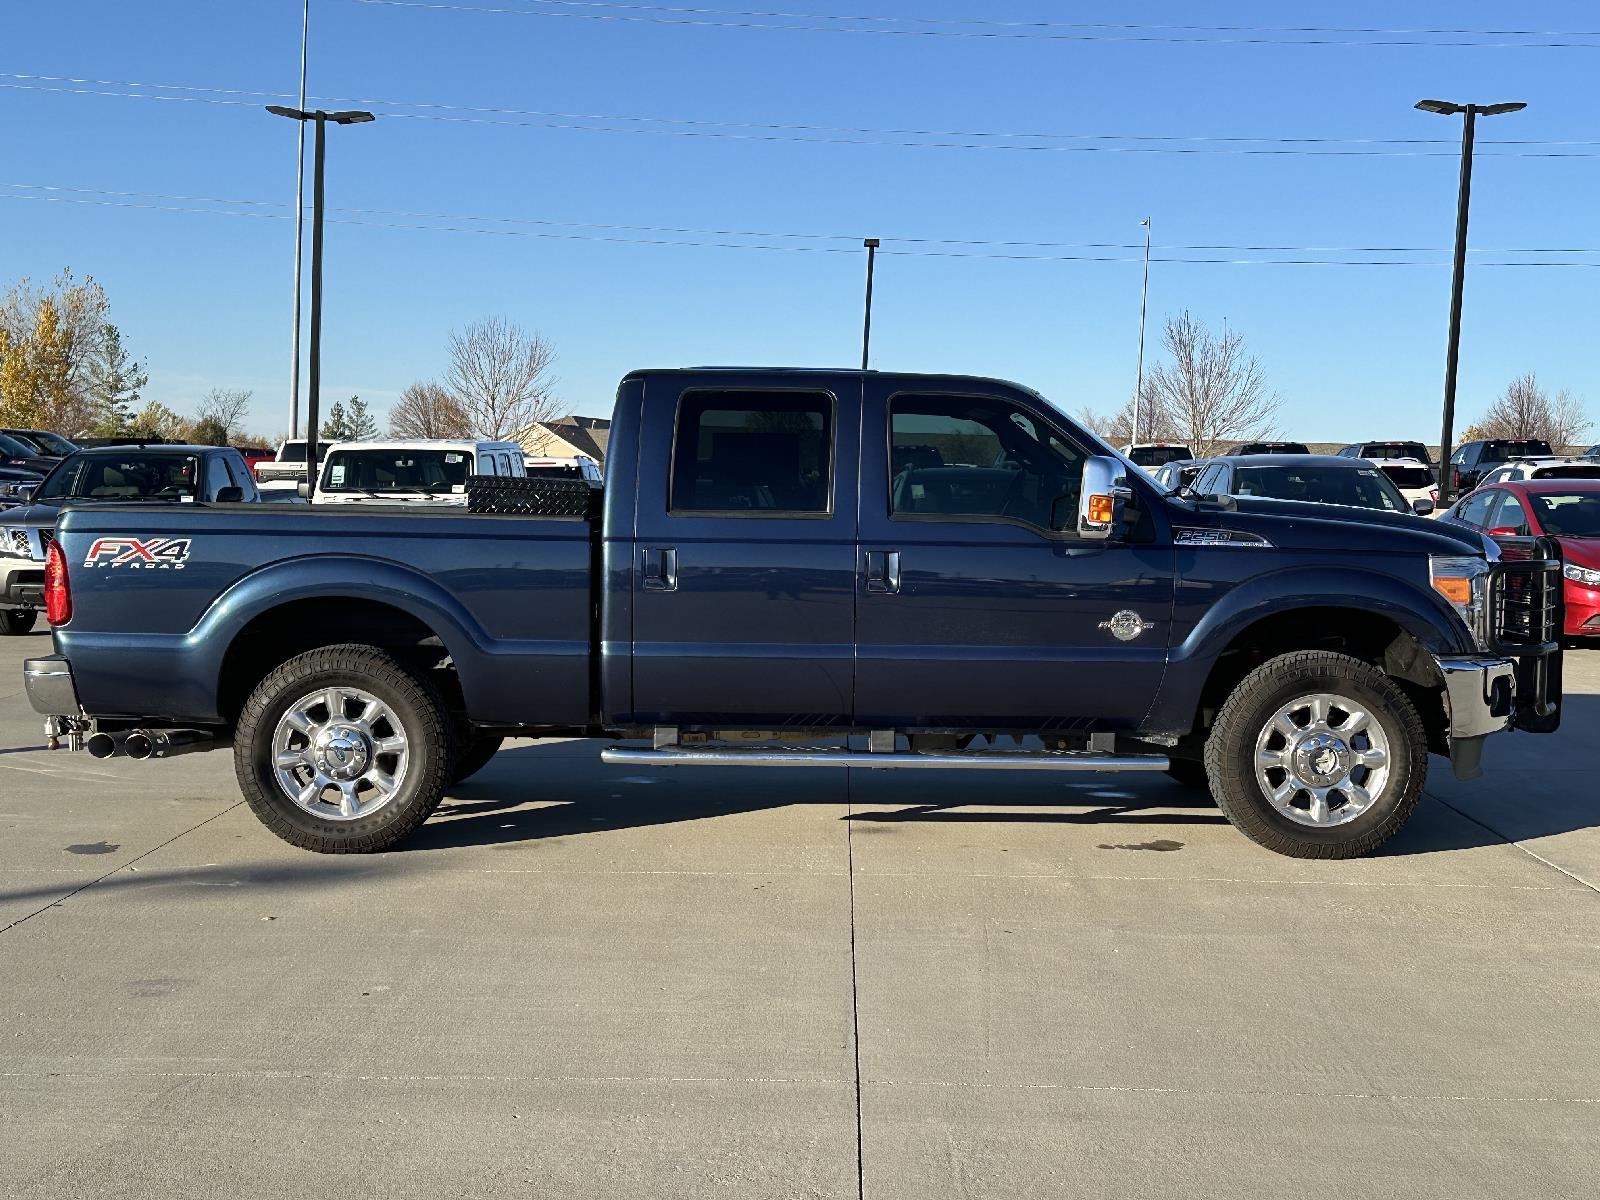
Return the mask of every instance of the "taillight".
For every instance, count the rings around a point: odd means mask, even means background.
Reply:
[[[71,592],[65,557],[59,542],[52,541],[48,548],[44,574],[45,580],[44,594],[47,620],[53,626],[63,625],[70,621],[72,610]]]

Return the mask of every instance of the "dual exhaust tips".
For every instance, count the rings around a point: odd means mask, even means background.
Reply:
[[[116,733],[98,732],[87,739],[86,748],[91,757],[101,760],[124,756],[137,760],[164,759],[209,749],[213,742],[213,736],[204,730],[190,729],[137,729]]]

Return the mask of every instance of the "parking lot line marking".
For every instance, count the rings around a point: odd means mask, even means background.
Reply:
[[[1515,847],[1533,859],[1559,872],[1593,892],[1600,893],[1600,887],[1572,871],[1544,857],[1531,849],[1524,843],[1511,838],[1499,830],[1432,793],[1425,793],[1442,805],[1472,823],[1502,839],[1504,843]]]
[[[70,891],[64,895],[0,928],[0,934],[4,934],[43,912],[60,905],[99,883],[126,869],[133,868],[138,862],[175,842],[185,836],[244,805],[245,801],[239,800],[219,812],[178,833],[120,865]]]

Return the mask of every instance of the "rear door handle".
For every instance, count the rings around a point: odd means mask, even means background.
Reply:
[[[866,589],[869,593],[884,594],[898,593],[901,589],[900,562],[900,553],[896,551],[867,551],[865,555],[865,569]]]
[[[646,547],[644,551],[643,574],[643,590],[664,591],[676,591],[678,586],[677,561],[677,549],[669,547]]]

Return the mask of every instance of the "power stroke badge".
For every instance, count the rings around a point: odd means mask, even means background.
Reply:
[[[93,568],[105,566],[138,570],[182,570],[190,554],[191,538],[146,538],[114,537],[97,539],[91,546],[84,561],[84,567]]]

